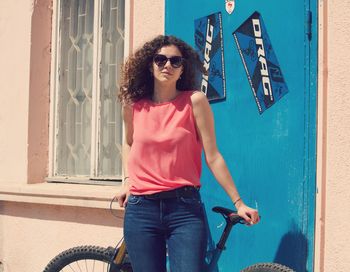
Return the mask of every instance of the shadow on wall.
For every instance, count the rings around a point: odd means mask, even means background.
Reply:
[[[274,262],[282,264],[287,266],[293,269],[298,272],[307,272],[306,266],[308,254],[308,245],[306,236],[305,236],[294,222],[293,222],[289,232],[285,234],[282,238],[275,257]]]

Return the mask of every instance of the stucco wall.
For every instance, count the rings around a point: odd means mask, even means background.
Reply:
[[[349,180],[350,158],[350,87],[349,60],[348,53],[350,49],[350,34],[349,30],[350,24],[350,19],[349,15],[350,7],[350,1],[336,0],[338,1],[324,1],[325,6],[327,12],[325,21],[326,25],[325,49],[324,54],[326,54],[323,70],[323,74],[325,82],[324,96],[325,101],[323,110],[325,110],[324,121],[326,128],[325,134],[323,140],[326,144],[326,148],[324,153],[326,160],[324,172],[325,183],[324,192],[324,212],[325,220],[324,231],[325,235],[324,244],[324,271],[331,272],[349,271],[350,263],[350,237],[349,233],[350,225],[350,184]]]
[[[164,33],[164,11],[165,5],[164,0],[149,0],[145,1],[135,0],[131,2],[133,2],[134,9],[133,14],[134,21],[133,34],[133,47],[136,48],[140,47],[142,44],[155,36]]]
[[[29,176],[31,183],[37,182],[38,178],[43,178],[42,161],[46,162],[45,153],[49,150],[41,147],[49,142],[46,129],[48,117],[44,114],[49,111],[42,108],[48,100],[48,91],[49,81],[47,67],[49,65],[50,41],[47,41],[47,47],[39,47],[44,44],[36,44],[37,40],[51,38],[44,29],[39,29],[45,26],[45,21],[40,21],[43,16],[47,18],[46,10],[50,9],[52,1],[44,0],[37,1],[31,0],[20,0],[16,1],[2,0],[0,4],[0,58],[1,62],[0,71],[0,89],[1,93],[0,106],[0,120],[1,124],[0,137],[0,181],[15,183],[27,183],[27,170],[29,162],[30,169]],[[164,32],[164,0],[148,1],[130,1],[133,10],[131,16],[131,48],[139,47],[144,41]],[[32,20],[34,6],[39,7],[35,10],[44,12],[36,16],[40,19]],[[28,121],[30,126],[31,137],[28,137]],[[30,100],[29,89],[35,99]],[[49,31],[52,26],[48,26]]]
[[[0,0],[0,166],[0,271],[8,272],[29,271],[41,271],[51,258],[63,250],[73,246],[92,244],[102,246],[115,245],[122,236],[122,219],[113,217],[109,211],[109,201],[118,187],[83,185],[30,184],[43,182],[48,170],[49,106],[49,93],[50,69],[52,0]],[[130,51],[139,46],[145,41],[164,32],[164,0],[129,1],[132,11],[130,17],[130,32],[129,39]],[[121,218],[124,214],[120,209],[117,213]]]
[[[31,23],[32,9],[32,0],[27,0],[9,1],[0,1],[0,72],[0,167],[0,182],[3,181],[15,183],[22,183],[26,182],[27,176],[27,148],[28,120],[29,78],[30,56]]]
[[[109,210],[86,208],[56,206],[51,205],[31,204],[11,202],[4,201],[0,203],[0,229],[1,233],[0,238],[0,260],[3,264],[4,272],[36,271],[40,272],[55,255],[62,251],[71,247],[83,245],[115,246],[122,235],[122,219],[113,217]],[[122,216],[121,211],[117,215]]]

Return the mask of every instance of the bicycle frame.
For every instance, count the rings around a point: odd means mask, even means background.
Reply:
[[[225,247],[226,242],[229,236],[233,226],[237,224],[237,223],[244,224],[244,220],[240,217],[233,211],[224,208],[218,207],[214,207],[213,210],[215,212],[221,213],[225,219],[226,223],[225,227],[218,243],[217,244],[212,256],[209,261],[206,265],[205,272],[211,272],[215,271],[216,266]],[[111,262],[109,272],[117,271],[118,267],[120,268],[124,262],[127,252],[126,247],[124,239],[119,247],[117,246],[115,250],[115,253]]]
[[[114,258],[113,263],[117,265],[121,265],[122,264],[124,259],[125,259],[126,253],[126,245],[124,239],[122,243],[118,249],[118,251]]]
[[[208,272],[216,271],[214,270],[219,260],[223,250],[225,249],[225,245],[227,240],[229,236],[233,226],[238,223],[240,223],[240,221],[237,222],[231,221],[229,217],[226,217],[224,216],[226,223],[224,230],[217,245],[209,262],[206,266],[206,267],[205,271]]]
[[[96,265],[100,271],[106,271],[105,263],[109,264],[107,266],[108,272],[133,272],[132,267],[128,256],[125,242],[122,239],[115,248],[109,247],[106,248],[92,245],[78,246],[63,251],[53,258],[44,269],[45,272],[56,272],[68,267],[73,270],[73,266],[80,271],[87,269],[83,271],[92,271],[87,267],[92,267],[87,264],[91,264],[94,270]],[[246,222],[233,211],[229,209],[221,207],[214,207],[212,211],[219,213],[224,217],[226,224],[219,241],[206,262],[203,271],[208,272],[212,272],[217,271],[217,265],[222,252],[225,248],[225,245],[233,226],[238,223],[245,224]],[[279,272],[295,272],[294,270],[282,264],[268,262],[264,262],[251,265],[240,271],[245,272],[256,272],[260,271]]]

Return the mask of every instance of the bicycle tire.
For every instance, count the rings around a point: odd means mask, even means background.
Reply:
[[[286,266],[280,264],[274,263],[259,263],[250,266],[240,271],[243,272],[295,272],[294,270]]]
[[[106,248],[95,246],[80,246],[78,247],[71,248],[62,252],[52,259],[49,263],[45,268],[43,272],[78,271],[81,272],[89,271],[104,272],[109,272],[110,266],[110,261],[114,254],[114,248],[110,247]],[[110,271],[117,272],[132,272],[130,263],[125,263],[119,268],[115,268]]]

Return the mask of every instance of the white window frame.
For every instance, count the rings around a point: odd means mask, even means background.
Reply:
[[[101,13],[103,0],[94,0],[94,24],[93,73],[92,83],[93,89],[98,91],[92,92],[92,122],[91,127],[92,131],[91,138],[91,157],[90,176],[61,176],[55,175],[56,171],[56,141],[58,125],[58,114],[56,104],[58,100],[59,81],[58,76],[60,49],[60,24],[59,20],[60,14],[61,0],[53,1],[52,32],[51,62],[50,89],[50,101],[49,134],[49,169],[47,181],[56,182],[81,183],[106,184],[111,184],[111,181],[120,181],[124,175],[108,177],[104,176],[103,178],[97,176],[98,170],[98,158],[99,136],[100,118],[98,115],[98,108],[100,93],[100,87],[101,51],[102,41],[101,36],[102,30]],[[127,57],[130,50],[130,34],[131,4],[129,0],[125,0],[124,31],[124,61]],[[122,125],[122,118],[120,118],[121,122]]]

